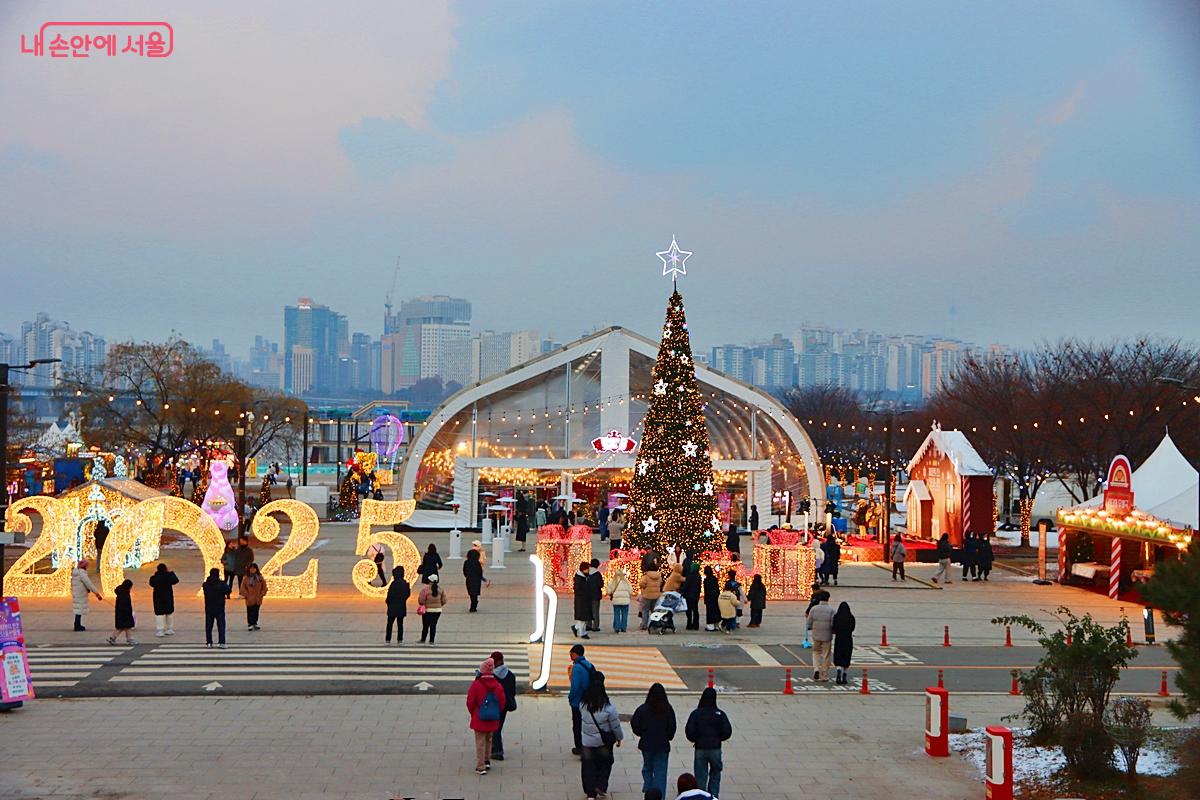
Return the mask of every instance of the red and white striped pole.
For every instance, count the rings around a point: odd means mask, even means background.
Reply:
[[[1119,594],[1119,588],[1121,567],[1122,547],[1122,543],[1120,537],[1113,537],[1111,547],[1110,566],[1109,589],[1108,593],[1111,599],[1117,599]]]

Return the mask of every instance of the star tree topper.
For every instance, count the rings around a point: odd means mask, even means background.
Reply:
[[[663,263],[663,276],[671,275],[674,281],[678,275],[686,275],[686,260],[692,255],[692,251],[681,251],[673,235],[670,247],[665,251],[655,253]]]

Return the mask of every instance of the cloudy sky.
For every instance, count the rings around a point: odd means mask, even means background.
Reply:
[[[787,334],[804,321],[1026,345],[1045,338],[1149,333],[1200,340],[1200,90],[1200,5],[1187,2],[658,2],[104,3],[104,19],[165,20],[175,28],[175,52],[169,59],[102,58],[62,60],[21,55],[19,37],[54,19],[98,19],[95,4],[7,1],[0,11],[0,330],[10,333],[39,309],[114,339],[164,337],[173,329],[201,344],[220,336],[238,356],[256,332],[282,339],[282,306],[304,294],[349,314],[353,328],[377,335],[396,259],[402,264],[396,297],[449,292],[472,299],[480,328],[536,328],[564,340],[603,324],[656,332],[669,286],[654,255],[675,237],[694,254],[682,284],[700,346]]]

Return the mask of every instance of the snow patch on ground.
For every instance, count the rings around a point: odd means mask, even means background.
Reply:
[[[1013,772],[1015,783],[1045,776],[1066,768],[1065,760],[1060,747],[1037,747],[1024,744],[1025,730],[1014,730]],[[987,737],[984,729],[972,729],[965,734],[949,734],[949,745],[951,750],[959,754],[975,767],[982,778],[985,774]],[[1166,776],[1174,774],[1179,768],[1170,752],[1158,743],[1150,743],[1142,748],[1138,763],[1138,774],[1150,776]],[[1118,768],[1124,769],[1123,759],[1118,752],[1116,759]]]

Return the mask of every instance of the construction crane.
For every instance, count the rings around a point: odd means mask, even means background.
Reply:
[[[392,300],[396,287],[401,265],[401,257],[397,256],[393,277],[390,288],[385,298],[385,328],[387,327],[388,321],[392,315]]]

